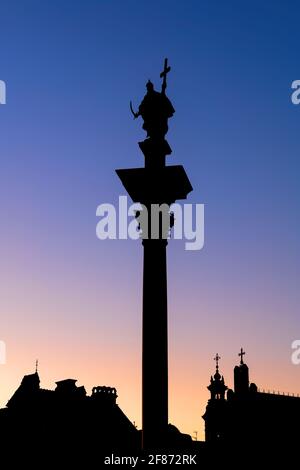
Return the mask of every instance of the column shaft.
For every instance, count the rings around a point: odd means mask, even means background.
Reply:
[[[142,402],[143,448],[147,449],[158,448],[164,444],[168,423],[168,355],[167,300],[167,284],[166,251],[167,241],[162,239],[143,240],[144,252],[143,293],[143,340],[142,363]]]

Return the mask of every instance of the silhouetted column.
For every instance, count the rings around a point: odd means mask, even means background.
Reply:
[[[168,443],[167,433],[168,427],[168,360],[167,313],[167,286],[166,257],[167,235],[173,224],[173,218],[169,218],[170,223],[166,228],[164,222],[159,229],[159,237],[152,236],[151,225],[151,204],[165,204],[169,206],[177,200],[186,199],[192,187],[182,165],[166,166],[166,156],[173,153],[165,137],[168,130],[168,119],[172,117],[175,111],[171,102],[166,95],[166,77],[170,70],[167,59],[165,59],[164,68],[160,75],[163,80],[161,92],[156,91],[152,82],[148,81],[146,85],[147,92],[136,113],[130,104],[134,118],[143,117],[143,128],[147,133],[147,138],[138,144],[145,157],[145,168],[120,169],[116,170],[125,188],[134,202],[139,202],[147,208],[149,239],[143,239],[144,253],[143,288],[143,334],[142,369],[142,401],[143,449],[154,449],[165,448]]]
[[[168,423],[168,352],[167,285],[166,252],[167,240],[161,239],[148,239],[143,241],[144,251],[143,286],[143,342],[142,365],[142,410],[143,432],[143,449],[162,447],[165,440]]]

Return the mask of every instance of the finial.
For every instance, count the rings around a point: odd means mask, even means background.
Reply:
[[[240,353],[237,355],[241,357],[240,361],[240,365],[243,365],[244,364],[243,357],[246,353],[243,351],[243,348],[241,348]]]
[[[37,358],[35,366],[35,372],[37,375],[38,371],[38,362],[39,362]]]
[[[219,364],[218,366],[219,361],[221,358],[217,352],[215,359],[214,357],[214,359],[216,362],[216,369],[218,372]]]

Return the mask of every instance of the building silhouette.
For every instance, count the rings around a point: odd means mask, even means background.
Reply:
[[[139,453],[142,447],[142,433],[127,417],[118,405],[116,387],[98,386],[93,387],[91,395],[87,394],[85,387],[76,385],[77,380],[68,378],[56,382],[56,388],[52,390],[45,389],[40,386],[40,379],[37,369],[34,373],[24,376],[19,387],[13,394],[7,403],[6,407],[0,410],[0,450],[10,449],[12,442],[16,448],[31,446],[33,442],[45,455],[69,457],[74,456],[73,449],[77,449],[77,455],[87,455],[92,459],[108,455],[113,452],[132,455]],[[168,424],[168,440],[165,445],[170,448],[179,449],[189,448],[194,445],[190,435],[182,434],[175,426]]]
[[[300,397],[277,393],[261,392],[255,383],[249,383],[249,369],[243,359],[244,351],[240,350],[240,364],[234,367],[234,390],[230,389],[226,386],[224,378],[219,372],[218,360],[220,356],[216,355],[217,360],[216,371],[208,387],[211,394],[203,418],[205,422],[205,438],[210,449],[220,446],[227,449],[230,454],[238,449],[246,448],[257,454],[263,450],[266,454],[270,451],[273,456],[276,452],[283,454],[287,449],[290,453],[298,446],[299,436],[300,410]]]
[[[101,460],[112,453],[120,455],[142,455],[142,433],[127,417],[117,404],[117,390],[113,387],[95,386],[89,396],[83,386],[77,386],[75,378],[57,381],[55,390],[44,389],[40,385],[40,379],[37,369],[34,373],[24,376],[19,387],[10,398],[5,408],[0,410],[0,439],[2,456],[7,451],[10,457],[17,456],[23,451],[22,462],[28,462],[27,450],[34,443],[40,453],[50,459],[67,459],[69,465],[83,458],[92,462]],[[239,454],[246,456],[248,460],[254,462],[258,456],[272,462],[287,455],[292,459],[297,454],[299,436],[300,410],[300,397],[259,391],[258,387],[249,381],[249,369],[243,358],[244,353],[242,349],[240,364],[234,367],[234,389],[229,389],[219,369],[220,355],[215,355],[216,370],[210,381],[208,388],[210,395],[203,418],[205,422],[205,442],[194,442],[190,435],[183,434],[174,426],[169,424],[168,431],[169,438],[162,450],[179,453],[197,454],[199,463],[210,462],[218,452],[222,457],[224,462],[229,462]],[[11,447],[19,451],[15,454],[11,452]],[[211,463],[209,468],[215,468]]]
[[[32,447],[33,442],[42,454],[53,457],[60,455],[76,461],[76,455],[94,456],[98,458],[104,453],[115,451],[137,452],[140,448],[140,433],[116,403],[117,393],[115,387],[98,386],[93,388],[89,396],[83,386],[77,386],[75,378],[58,381],[54,390],[41,389],[39,375],[36,370],[35,373],[24,376],[19,387],[8,401],[6,408],[0,410],[0,440],[1,452],[10,448],[13,442],[15,449]]]

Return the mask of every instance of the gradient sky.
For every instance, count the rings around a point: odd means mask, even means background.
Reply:
[[[275,1],[235,1],[53,0],[3,0],[1,4],[0,45],[1,49],[0,78],[7,84],[7,104],[0,107],[0,205],[1,221],[0,244],[0,338],[7,344],[7,365],[0,365],[0,403],[3,407],[24,375],[33,372],[36,358],[40,361],[39,370],[43,388],[53,388],[55,380],[74,377],[90,391],[93,385],[116,385],[119,394],[118,403],[131,419],[141,426],[141,325],[142,247],[139,241],[101,241],[96,238],[96,207],[103,202],[115,203],[124,191],[115,173],[114,168],[143,166],[143,158],[136,142],[144,137],[140,121],[133,121],[129,111],[129,99],[137,106],[145,92],[145,83],[150,78],[158,88],[164,57],[168,57],[172,67],[167,90],[176,110],[169,126],[168,140],[173,149],[169,164],[184,164],[194,188],[188,202],[205,203],[205,248],[198,252],[184,250],[184,242],[172,240],[168,249],[170,373],[170,421],[183,431],[203,437],[202,417],[208,396],[207,386],[214,369],[213,357],[217,351],[222,357],[220,367],[228,386],[232,386],[234,367],[240,347],[244,346],[252,380],[261,388],[300,393],[300,367],[291,364],[291,341],[300,338],[299,300],[300,233],[299,212],[299,147],[300,107],[291,104],[291,81],[300,78],[299,40],[299,3]]]

